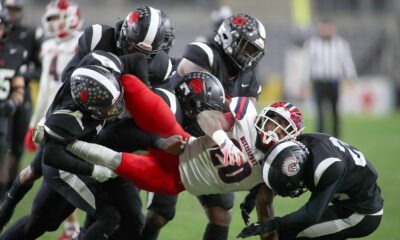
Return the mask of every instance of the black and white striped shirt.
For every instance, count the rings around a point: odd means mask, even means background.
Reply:
[[[304,47],[306,58],[307,67],[306,68],[307,78],[315,80],[316,79],[324,81],[324,80],[328,81],[333,79],[338,80],[345,78],[353,78],[357,76],[349,45],[347,41],[338,36],[334,36],[330,39],[325,39],[315,36],[305,42]]]

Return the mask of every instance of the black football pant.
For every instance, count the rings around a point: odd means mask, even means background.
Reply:
[[[329,114],[326,109],[331,109],[332,117],[333,131],[331,134],[336,137],[339,137],[340,131],[340,121],[338,109],[338,104],[340,85],[339,80],[331,80],[327,81],[321,80],[313,80],[313,87],[317,108],[317,131],[323,133],[330,133],[325,126],[325,122]]]
[[[363,214],[358,214],[353,211],[333,205],[331,205],[324,213],[319,222],[307,228],[294,231],[290,231],[284,230],[279,232],[280,240],[299,239],[304,240],[308,239],[319,240],[342,240],[350,238],[358,238],[366,236],[374,232],[378,227],[381,221],[383,211],[371,215]]]
[[[20,162],[24,149],[24,141],[25,135],[29,126],[29,124],[32,112],[32,103],[29,88],[26,86],[25,91],[24,101],[22,105],[18,107],[14,115],[9,118],[9,129],[8,136],[10,145],[11,153],[9,184],[12,184],[13,181],[18,174],[20,166]]]

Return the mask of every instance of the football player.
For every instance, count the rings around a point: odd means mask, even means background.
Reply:
[[[311,196],[304,206],[298,210],[282,217],[277,217],[273,219],[252,224],[242,230],[238,237],[244,238],[250,236],[277,231],[280,239],[343,239],[364,237],[374,232],[379,226],[383,213],[383,200],[381,196],[381,191],[377,183],[378,173],[367,158],[357,149],[331,136],[324,134],[302,134],[297,138],[298,142],[289,141],[277,144],[272,149],[265,157],[263,169],[263,177],[266,184],[274,193],[283,197],[297,197],[307,190],[311,191]]]
[[[7,159],[5,160],[9,163],[8,172],[9,170],[8,189],[12,184],[18,174],[20,162],[24,148],[24,137],[28,128],[32,112],[32,107],[31,92],[29,88],[29,84],[30,80],[34,79],[38,80],[40,76],[40,71],[41,63],[39,59],[39,52],[42,36],[42,32],[39,28],[35,31],[26,26],[22,23],[25,0],[6,0],[1,2],[3,2],[9,13],[10,19],[9,17],[10,27],[9,36],[7,41],[17,44],[24,48],[25,51],[24,56],[19,56],[21,59],[24,58],[24,64],[21,70],[21,74],[24,78],[25,82],[25,90],[24,103],[18,107],[16,112],[9,120],[9,125],[8,138],[10,142],[10,147],[11,151],[7,154]],[[13,56],[14,58],[18,56]]]
[[[112,233],[119,223],[120,216],[115,206],[111,205],[103,189],[107,189],[108,184],[102,185],[98,183],[106,181],[113,176],[111,172],[100,166],[89,165],[76,158],[71,157],[64,149],[65,144],[72,139],[78,138],[91,140],[97,135],[105,122],[119,115],[124,110],[123,90],[118,78],[122,68],[121,62],[115,55],[109,54],[107,59],[112,62],[109,69],[96,65],[87,66],[76,69],[70,79],[61,86],[47,114],[45,124],[42,130],[37,130],[37,135],[41,140],[45,136],[43,144],[43,170],[44,180],[38,193],[35,198],[32,214],[21,219],[2,235],[0,239],[35,239],[47,230],[57,227],[62,222],[56,221],[67,217],[77,206],[95,218],[95,222],[83,233],[83,239],[104,239]],[[43,209],[52,205],[52,209],[60,219],[53,219],[55,215]],[[41,224],[41,222],[54,224],[53,225]]]
[[[266,36],[265,29],[262,23],[257,19],[246,14],[235,14],[222,22],[213,41],[204,43],[200,42],[194,42],[186,46],[183,56],[183,58],[178,67],[176,76],[174,76],[175,80],[189,72],[196,71],[208,71],[217,77],[222,83],[228,98],[232,97],[241,96],[251,97],[254,103],[260,92],[261,88],[255,76],[254,69],[264,55],[264,43]]]
[[[25,84],[24,79],[21,74],[21,68],[23,64],[24,54],[24,49],[21,47],[8,40],[10,28],[9,14],[5,6],[0,3],[0,113],[0,159],[1,163],[0,184],[0,198],[4,197],[9,177],[9,170],[8,166],[5,162],[5,156],[9,145],[7,139],[7,135],[10,130],[8,118],[14,115],[18,108],[23,104],[24,100]]]
[[[60,77],[61,72],[70,59],[75,55],[77,47],[78,40],[81,34],[79,30],[82,24],[79,6],[76,3],[65,0],[56,0],[51,2],[46,6],[46,11],[42,18],[42,26],[45,31],[46,40],[42,43],[40,56],[42,61],[42,71],[40,79],[38,102],[33,115],[31,119],[27,133],[25,137],[25,146],[30,151],[36,151],[37,145],[32,139],[34,128],[44,116],[55,95],[62,83]],[[23,169],[15,179],[0,207],[0,229],[8,222],[12,215],[14,208],[32,186],[34,181],[42,176],[42,169],[41,165],[42,153],[42,148],[39,149],[30,165]],[[66,230],[62,235],[66,236],[60,239],[66,240],[68,236],[71,237],[74,233],[79,231],[79,225],[76,217],[71,217],[71,220],[65,223]]]
[[[196,71],[208,71],[217,77],[221,82],[224,88],[227,98],[225,111],[229,111],[229,104],[230,98],[241,96],[250,97],[254,103],[261,91],[261,87],[257,80],[254,68],[262,58],[264,54],[265,29],[262,23],[257,19],[246,14],[235,14],[224,20],[215,35],[213,40],[206,42],[194,42],[186,46],[182,59],[177,68],[176,74],[171,77],[171,85],[179,81],[180,77],[189,72]],[[234,193],[227,193],[218,195],[200,196],[201,202],[209,206],[206,213],[210,222],[207,226],[205,234],[211,236],[222,235],[221,239],[227,239],[228,227],[232,218],[230,210],[233,205],[234,199]]]

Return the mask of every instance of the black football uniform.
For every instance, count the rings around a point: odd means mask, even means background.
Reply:
[[[306,172],[306,184],[311,193],[309,201],[297,211],[281,218],[275,218],[281,239],[291,239],[305,237],[316,239],[344,239],[367,235],[375,230],[379,224],[383,211],[383,202],[380,189],[376,182],[378,175],[375,169],[362,153],[353,147],[333,137],[323,134],[303,134],[298,137],[298,141],[302,142],[310,150],[310,157]]]
[[[8,118],[14,114],[16,109],[13,103],[10,102],[9,97],[12,90],[11,83],[11,79],[16,76],[20,75],[20,69],[23,63],[24,50],[18,45],[13,44],[9,42],[7,42],[3,45],[3,49],[0,50],[0,162],[4,159],[5,154],[8,147],[7,135],[10,131],[9,122]]]
[[[46,115],[45,130],[46,142],[42,145],[43,171],[44,180],[34,201],[32,211],[27,220],[21,219],[21,223],[14,225],[2,235],[0,239],[35,239],[47,231],[55,230],[70,213],[77,207],[83,210],[96,220],[84,234],[90,239],[104,239],[103,233],[108,232],[108,236],[119,223],[119,227],[109,239],[125,239],[138,238],[143,226],[143,216],[136,210],[142,208],[138,192],[130,182],[121,178],[115,178],[103,183],[98,182],[92,178],[93,164],[83,161],[67,152],[64,146],[78,139],[93,142],[98,135],[104,125],[104,121],[96,120],[79,110],[71,97],[70,82],[66,81],[59,90],[51,106]],[[97,223],[102,220],[101,226]],[[51,214],[47,209],[52,209]]]
[[[244,96],[257,98],[261,91],[261,87],[257,80],[254,70],[245,71],[245,72],[239,70],[234,66],[232,62],[217,43],[213,42],[204,43],[200,42],[194,42],[188,45],[187,45],[184,51],[183,57],[204,68],[217,77],[221,82],[225,91],[226,97],[229,98],[240,96]],[[233,81],[228,79],[233,78]]]
[[[23,60],[24,64],[21,68],[20,74],[25,78],[25,88],[24,103],[18,107],[14,115],[10,119],[8,136],[10,144],[10,149],[17,162],[21,159],[24,147],[24,138],[29,125],[30,119],[32,112],[32,107],[31,92],[29,86],[30,79],[39,79],[40,75],[41,65],[39,58],[39,52],[41,41],[41,35],[29,28],[16,23],[12,28],[6,41],[20,46],[25,50],[23,56],[13,56],[20,58],[19,61]],[[7,61],[12,61],[14,60],[7,59]],[[19,171],[16,168],[15,171]]]
[[[89,53],[95,50],[101,50],[113,53],[120,57],[124,64],[124,73],[132,74],[136,76],[146,84],[149,85],[148,80],[148,67],[145,54],[140,53],[136,53],[124,55],[117,47],[117,36],[116,29],[112,27],[104,25],[96,24],[85,29],[84,33],[83,33],[78,42],[78,51],[76,55],[72,58],[65,68],[62,74],[62,81],[66,81],[84,57]]]

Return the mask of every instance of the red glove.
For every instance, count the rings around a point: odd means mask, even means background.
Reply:
[[[24,143],[25,143],[25,147],[28,151],[33,152],[37,150],[37,145],[34,141],[33,143],[32,137],[34,132],[34,129],[32,128],[28,128],[27,133],[26,132]]]

